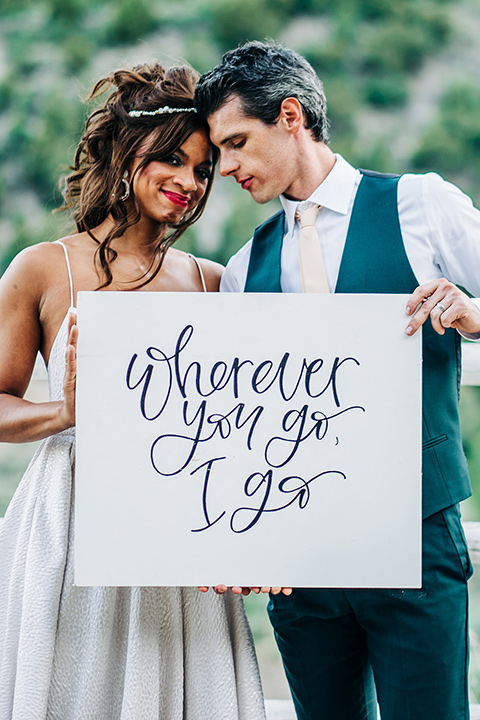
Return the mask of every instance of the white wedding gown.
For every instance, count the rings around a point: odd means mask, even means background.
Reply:
[[[38,449],[17,490],[0,530],[0,720],[264,720],[265,714],[254,648],[241,597],[230,594],[201,593],[195,588],[137,587],[133,588],[73,587],[73,492],[75,453],[74,430],[68,430],[46,439]],[[68,321],[65,317],[52,349],[48,369],[51,400],[62,398]]]

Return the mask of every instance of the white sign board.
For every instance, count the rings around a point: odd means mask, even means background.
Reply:
[[[421,338],[406,336],[405,295],[236,294],[92,292],[79,294],[78,311],[79,337],[77,399],[77,443],[75,547],[76,583],[80,585],[206,585],[364,587],[407,587],[421,584]]]

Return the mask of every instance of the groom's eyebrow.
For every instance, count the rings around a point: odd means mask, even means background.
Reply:
[[[219,145],[224,145],[236,138],[242,135],[244,133],[236,131],[238,132],[236,132],[231,134],[220,141]]]

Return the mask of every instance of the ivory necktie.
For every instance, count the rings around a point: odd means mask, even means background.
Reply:
[[[329,293],[329,288],[325,270],[320,242],[315,226],[315,222],[320,206],[316,205],[312,205],[301,212],[297,210],[295,219],[299,220],[301,227],[299,237],[299,252],[301,279],[303,292]]]

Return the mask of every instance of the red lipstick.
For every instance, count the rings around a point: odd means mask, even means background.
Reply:
[[[189,201],[189,197],[172,192],[164,190],[162,190],[163,194],[173,203],[184,208],[188,206]]]

